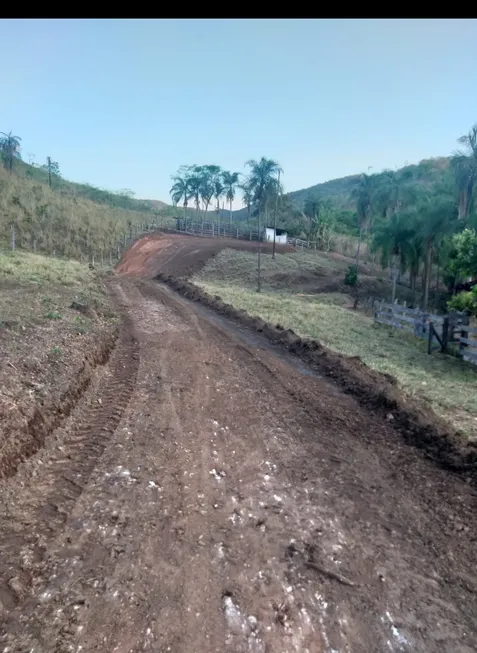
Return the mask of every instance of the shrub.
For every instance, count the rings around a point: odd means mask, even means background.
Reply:
[[[349,286],[355,287],[357,285],[358,279],[357,266],[353,264],[349,266],[345,274],[344,283]]]
[[[477,286],[474,286],[472,290],[467,292],[466,291],[459,293],[452,298],[448,303],[449,309],[453,309],[459,311],[466,311],[470,315],[477,316]]]

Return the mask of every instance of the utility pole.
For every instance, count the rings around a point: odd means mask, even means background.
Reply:
[[[258,215],[258,257],[257,280],[257,292],[260,293],[261,291],[261,219],[260,221],[261,213],[261,208],[259,204]]]
[[[49,155],[47,158],[48,176],[49,180],[49,184],[50,190],[52,187],[51,168],[51,158]]]
[[[276,226],[278,207],[278,202],[280,186],[280,169],[278,172],[278,180],[276,192],[274,216],[274,228],[273,243],[272,256],[273,260],[275,258],[276,238]]]

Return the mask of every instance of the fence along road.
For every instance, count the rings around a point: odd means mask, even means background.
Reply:
[[[467,361],[477,365],[477,327],[469,326],[469,318],[466,314],[454,311],[446,315],[438,315],[400,305],[382,302],[376,302],[374,308],[374,318],[375,322],[396,328],[405,329],[412,332],[416,337],[429,339],[430,346],[434,335],[441,345],[441,351],[446,353],[449,343],[458,343],[459,355]]]

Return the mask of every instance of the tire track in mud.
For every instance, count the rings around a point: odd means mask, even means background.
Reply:
[[[125,317],[116,346],[99,382],[94,399],[86,405],[81,401],[72,412],[73,426],[60,447],[55,447],[50,458],[42,463],[25,482],[21,482],[21,504],[13,499],[7,503],[0,520],[0,618],[3,622],[0,632],[3,636],[7,615],[19,607],[27,597],[30,589],[42,582],[43,561],[46,556],[49,541],[63,528],[73,507],[86,485],[93,470],[115,431],[134,390],[139,361],[139,347],[130,319]]]
[[[158,365],[161,373],[164,398],[163,415],[168,415],[177,445],[175,458],[171,463],[171,470],[176,477],[179,490],[174,490],[175,496],[169,496],[169,505],[176,508],[181,517],[176,523],[175,530],[180,545],[175,563],[178,569],[187,568],[187,573],[178,583],[181,598],[178,606],[181,616],[179,629],[169,635],[170,650],[188,650],[195,647],[209,646],[212,651],[221,646],[220,638],[214,643],[209,639],[204,624],[197,626],[197,614],[203,611],[203,597],[197,595],[196,588],[200,586],[209,591],[220,582],[211,560],[210,553],[202,538],[210,534],[205,526],[209,518],[205,515],[199,522],[195,518],[197,498],[211,501],[215,493],[212,487],[210,472],[212,457],[210,439],[200,437],[208,430],[213,433],[212,420],[204,417],[209,411],[211,398],[209,374],[201,363],[201,352],[208,342],[208,335],[204,330],[197,315],[176,296],[167,293],[154,282],[141,282],[135,286],[142,299],[159,301],[190,328],[190,337],[195,343],[196,356],[189,358],[189,390],[178,394],[171,392],[171,382],[177,372],[175,358],[181,350],[181,338],[178,333],[170,332],[166,335],[159,354]],[[192,429],[193,436],[187,438],[187,447],[183,445],[186,429]],[[220,620],[220,607],[217,603],[216,619]],[[194,424],[187,421],[189,415],[194,415]]]

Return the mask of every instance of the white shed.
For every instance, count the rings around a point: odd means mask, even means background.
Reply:
[[[274,231],[275,233],[275,242],[281,244],[287,244],[287,232],[281,229],[277,228],[276,231],[272,228],[266,227],[265,230],[265,240],[273,243],[274,237]]]

